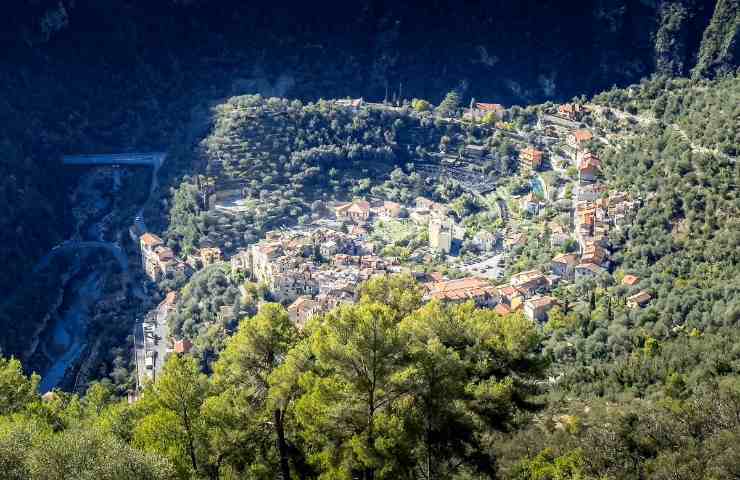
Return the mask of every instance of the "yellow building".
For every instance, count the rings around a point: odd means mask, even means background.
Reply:
[[[208,247],[199,249],[199,255],[204,268],[222,260],[222,254],[221,250],[217,247]]]

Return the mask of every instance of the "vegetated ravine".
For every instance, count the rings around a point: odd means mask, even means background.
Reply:
[[[101,315],[100,303],[107,299],[120,299],[127,298],[131,301],[141,300],[142,296],[131,280],[128,255],[124,248],[127,223],[117,223],[116,218],[126,218],[119,212],[122,205],[129,205],[126,192],[122,190],[122,183],[133,179],[133,173],[117,167],[94,167],[87,169],[79,169],[79,182],[69,196],[74,225],[70,238],[51,249],[35,266],[33,275],[42,275],[50,268],[60,279],[56,294],[36,332],[29,349],[24,352],[28,362],[42,377],[40,388],[43,393],[58,387],[72,389],[77,387],[81,365],[94,354],[94,346],[99,333],[90,328],[95,316]]]
[[[0,274],[0,287],[13,292],[16,278],[29,270],[65,233],[73,204],[64,204],[64,183],[47,181],[60,171],[60,154],[170,149],[174,137],[191,119],[193,107],[232,95],[259,92],[308,100],[352,96],[372,99],[420,97],[437,103],[449,89],[459,89],[464,98],[508,104],[567,99],[573,95],[590,94],[615,84],[626,85],[652,73],[711,75],[737,66],[737,49],[723,49],[735,34],[719,27],[735,15],[732,2],[651,2],[632,0],[609,2],[509,2],[479,3],[372,1],[298,5],[294,2],[211,2],[188,0],[159,3],[117,0],[98,2],[43,0],[13,9],[1,20],[0,41],[9,46],[0,60],[0,121],[8,128],[0,134],[0,192],[12,208],[0,223],[0,256],[6,268]],[[81,286],[87,282],[49,271],[45,283],[31,288],[37,312],[24,307],[0,312],[0,324],[9,334],[0,343],[5,355],[33,351],[37,326],[59,298],[49,293],[60,280]],[[108,252],[84,247],[108,259]],[[61,301],[65,308],[75,303],[71,297]],[[16,325],[20,313],[29,325]],[[56,252],[48,261],[61,263]]]

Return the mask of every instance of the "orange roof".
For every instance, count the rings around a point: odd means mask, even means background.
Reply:
[[[507,297],[512,296],[516,296],[521,295],[521,292],[515,287],[511,285],[504,285],[499,288],[500,294]]]
[[[521,150],[521,154],[528,158],[532,159],[536,159],[538,160],[542,158],[543,152],[532,147],[528,147]]]
[[[582,159],[579,166],[580,170],[591,169],[601,169],[601,163],[600,158],[588,152]]]
[[[579,129],[574,132],[574,135],[576,142],[580,143],[581,142],[587,141],[592,139],[593,137],[592,133],[590,131],[583,129]]]
[[[350,204],[335,208],[338,211],[348,211],[364,213],[368,213],[371,205],[367,201],[361,200],[357,201],[354,201]]]
[[[504,108],[501,104],[497,104],[485,103],[476,102],[474,105],[475,108],[480,110],[487,111],[500,111],[504,110]]]
[[[540,308],[549,306],[555,304],[556,300],[552,297],[548,296],[544,296],[540,297],[536,297],[529,300],[527,302],[529,305],[535,308]]]
[[[188,353],[192,347],[192,343],[190,340],[186,339],[182,339],[175,342],[174,347],[174,351],[177,353]]]
[[[474,277],[465,278],[433,283],[430,288],[430,296],[435,299],[440,300],[460,300],[480,297],[497,293],[497,289],[485,280]]]
[[[174,254],[173,252],[170,248],[166,247],[161,247],[156,250],[156,254],[159,260],[164,262],[167,261],[174,259]]]
[[[545,277],[543,273],[537,270],[531,270],[515,274],[511,276],[511,283],[516,286],[519,286],[527,284],[531,282],[545,282]]]
[[[551,261],[558,263],[562,263],[570,265],[576,265],[578,262],[577,255],[573,253],[569,253],[567,254],[560,254],[555,256]]]
[[[175,291],[172,291],[168,292],[163,302],[167,305],[172,305],[176,302],[177,298],[177,294]]]
[[[630,286],[634,286],[636,284],[640,281],[640,278],[634,275],[625,275],[625,276],[622,281],[622,284]]]
[[[340,212],[349,209],[352,205],[352,203],[346,203],[342,204],[335,206],[335,211]]]
[[[592,263],[600,266],[600,265],[604,263],[606,257],[602,254],[598,253],[586,253],[582,256],[581,261],[583,263]]]
[[[163,240],[159,237],[153,234],[147,232],[143,234],[140,238],[141,242],[150,247],[163,244]]]
[[[444,276],[439,272],[431,272],[429,275],[429,277],[433,279],[436,282],[440,282],[444,281]]]
[[[289,306],[287,308],[288,311],[294,311],[299,310],[305,306],[307,304],[311,305],[310,304],[314,303],[313,300],[306,296],[303,296],[299,297]]]
[[[509,307],[504,304],[499,304],[494,308],[494,312],[500,315],[506,315],[510,313],[511,313],[511,311]]]

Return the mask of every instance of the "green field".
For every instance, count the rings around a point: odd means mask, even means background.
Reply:
[[[412,222],[408,220],[382,219],[373,224],[373,231],[371,235],[371,239],[381,241],[385,243],[395,243],[407,239],[416,235],[418,231],[418,227]]]

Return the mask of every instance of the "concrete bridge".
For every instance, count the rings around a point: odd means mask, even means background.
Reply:
[[[39,260],[33,270],[35,273],[47,267],[53,257],[60,253],[83,249],[101,249],[106,250],[112,254],[119,264],[123,272],[127,274],[129,266],[127,257],[120,246],[118,244],[101,241],[81,241],[67,240],[56,246],[43,257]]]
[[[159,169],[163,164],[167,155],[165,152],[150,152],[146,153],[130,153],[108,154],[68,155],[63,157],[62,162],[65,165],[82,165],[93,166],[97,165],[101,166],[108,165],[132,165],[151,166],[153,169],[151,180],[149,195],[150,198],[158,186],[157,177]],[[148,231],[143,219],[143,205],[136,214],[133,224],[136,228],[142,232]]]
[[[131,153],[109,154],[75,155],[68,155],[63,157],[62,162],[65,165],[140,165],[153,167],[157,171],[166,158],[166,153],[162,152],[150,152],[148,153]]]

